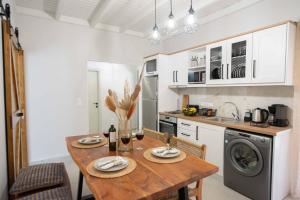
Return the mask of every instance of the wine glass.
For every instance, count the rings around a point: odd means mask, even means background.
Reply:
[[[131,138],[130,134],[124,134],[121,136],[121,140],[124,145],[130,144],[129,143],[131,139]]]
[[[142,140],[144,138],[144,134],[143,130],[139,130],[136,134],[137,141],[138,140]],[[135,148],[138,150],[143,150],[143,147],[139,147]]]
[[[104,137],[108,139],[109,137],[109,132],[103,132],[103,135],[106,136]],[[106,147],[110,146],[107,144],[109,143],[105,144]]]
[[[171,149],[172,148],[170,144],[171,142],[171,140],[173,136],[173,134],[166,133],[166,141],[167,149]]]

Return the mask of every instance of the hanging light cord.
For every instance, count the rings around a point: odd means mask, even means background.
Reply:
[[[173,9],[173,5],[172,0],[170,0],[170,8],[171,6],[170,16],[173,16],[173,11],[172,13]]]
[[[155,1],[155,26],[157,26],[156,17],[156,0]]]
[[[194,14],[193,3],[193,1],[191,0],[191,5],[189,11],[190,14]]]

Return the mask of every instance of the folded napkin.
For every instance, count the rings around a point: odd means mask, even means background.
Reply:
[[[85,137],[87,138],[83,138],[78,141],[81,143],[90,143],[99,142],[100,140],[100,138],[90,137]]]
[[[180,152],[178,149],[174,148],[170,148],[170,149],[166,147],[158,147],[160,148],[156,148],[151,151],[155,154],[158,154],[162,156],[166,156],[168,154],[176,154]]]
[[[99,169],[106,170],[115,166],[126,164],[127,164],[128,161],[121,157],[114,157],[116,158],[112,158],[112,159],[100,162],[97,162],[95,166],[95,167]]]

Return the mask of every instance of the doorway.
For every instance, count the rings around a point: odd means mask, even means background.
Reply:
[[[88,73],[88,99],[89,119],[89,131],[90,133],[94,133],[99,132],[99,88],[99,76],[98,71],[93,71],[89,70]]]

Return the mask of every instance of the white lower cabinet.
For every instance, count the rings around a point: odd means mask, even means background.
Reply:
[[[223,163],[224,141],[224,136],[225,128],[223,127],[208,124],[180,119],[178,119],[177,137],[191,142],[200,145],[205,144],[207,147],[206,157],[206,161],[207,161],[219,167],[218,175],[223,176]]]
[[[198,140],[196,140],[196,143],[200,145],[204,144],[207,146],[206,157],[206,161],[207,161],[219,167],[219,169],[218,174],[222,176],[223,176],[223,162],[224,142],[224,136],[225,128],[223,127],[216,126],[203,123],[197,123],[198,127]]]

